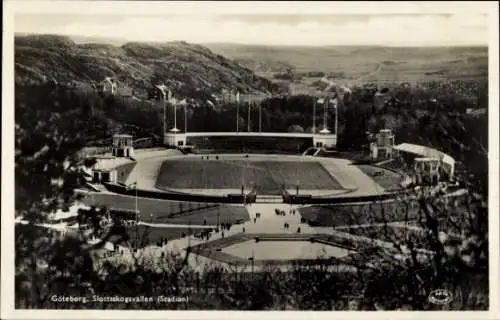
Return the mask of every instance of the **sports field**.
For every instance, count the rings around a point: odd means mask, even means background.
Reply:
[[[243,184],[247,188],[254,184],[258,194],[279,195],[283,189],[294,189],[298,183],[301,189],[310,190],[342,190],[342,186],[328,172],[319,162],[309,161],[302,162],[296,161],[256,160],[232,159],[216,160],[185,159],[181,160],[168,160],[163,163],[160,169],[157,180],[156,187],[163,190],[174,189],[240,189]]]

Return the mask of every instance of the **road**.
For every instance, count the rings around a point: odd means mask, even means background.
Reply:
[[[356,79],[349,83],[347,87],[350,88],[354,85],[359,85],[361,81],[365,79],[370,77],[375,76],[379,73],[380,73],[383,68],[383,64],[382,63],[378,63],[376,70],[368,74],[362,76]],[[333,81],[327,78],[327,76],[325,76],[320,80],[328,85],[329,86],[325,89],[323,91],[327,92],[337,84]]]
[[[372,76],[376,76],[382,69],[383,68],[383,64],[382,63],[378,63],[377,69],[374,71],[366,75],[362,76],[355,80],[353,81],[357,82],[361,81]]]

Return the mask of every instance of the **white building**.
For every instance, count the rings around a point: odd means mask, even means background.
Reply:
[[[112,154],[116,157],[133,157],[134,153],[133,142],[133,138],[131,135],[125,134],[118,134],[113,136]]]
[[[376,141],[370,144],[370,152],[372,160],[383,159],[388,159],[392,158],[393,151],[395,139],[395,136],[390,129],[381,129],[376,136]]]
[[[437,175],[439,179],[439,170],[442,169],[447,174],[449,179],[453,178],[455,169],[455,160],[450,156],[438,150],[425,146],[407,143],[403,143],[392,148],[400,154],[406,154],[411,156],[414,160],[414,167],[415,171],[433,177]]]
[[[105,93],[116,94],[118,86],[118,84],[116,80],[110,77],[106,77],[100,84],[99,88],[100,86],[101,91]]]
[[[94,183],[109,182],[116,182],[118,177],[117,168],[125,164],[133,162],[134,151],[133,144],[133,138],[131,135],[123,134],[118,134],[113,136],[112,152],[111,155],[101,155],[96,157],[96,162],[92,169],[92,180]]]

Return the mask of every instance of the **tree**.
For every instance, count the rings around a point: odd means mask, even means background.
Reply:
[[[93,277],[91,272],[85,277],[81,271],[89,267],[89,254],[82,251],[86,242],[78,236],[74,238],[59,238],[52,232],[44,228],[36,227],[35,223],[47,222],[47,214],[61,208],[66,210],[77,198],[73,189],[85,183],[77,167],[81,164],[76,154],[87,142],[97,137],[91,124],[97,121],[92,111],[94,101],[88,97],[81,99],[71,91],[61,86],[44,86],[26,88],[16,87],[15,160],[15,184],[16,190],[15,215],[29,221],[30,225],[16,225],[16,294],[18,306],[35,307],[43,304],[50,285],[56,285],[60,279],[67,279],[68,275],[76,275],[71,282],[76,285]],[[64,263],[56,267],[56,278],[49,276],[55,263]],[[55,280],[50,282],[44,282],[48,279]],[[69,261],[73,263],[63,264]]]
[[[100,262],[93,256],[110,238],[118,236],[117,242],[127,241],[123,220],[114,218],[111,224],[101,224],[107,215],[107,208],[82,209],[78,214],[78,222],[82,225],[90,225],[90,232],[86,232],[82,229],[72,232],[59,232],[37,225],[48,221],[48,214],[58,209],[67,210],[77,200],[81,200],[81,196],[75,194],[74,189],[83,186],[85,181],[79,169],[81,165],[93,165],[87,160],[83,162],[78,156],[78,152],[87,143],[97,138],[93,128],[94,115],[91,111],[94,107],[91,97],[82,98],[64,87],[44,87],[16,88],[16,124],[15,163],[16,189],[15,214],[28,224],[17,224],[15,228],[16,271],[15,286],[16,308],[72,308],[86,306],[67,303],[54,303],[49,297],[56,295],[86,296],[104,290],[109,287],[103,284],[117,285],[121,281],[136,283],[149,274],[146,265],[139,263],[140,257],[134,257],[133,270],[120,277],[130,266],[122,264],[116,267],[105,263],[99,269],[95,266]],[[170,259],[169,265],[174,275],[171,280],[177,278],[187,264],[188,255]],[[98,237],[102,240],[96,244],[89,243],[90,238]]]
[[[299,125],[292,125],[288,128],[288,132],[295,133],[303,133],[304,131],[304,129]]]

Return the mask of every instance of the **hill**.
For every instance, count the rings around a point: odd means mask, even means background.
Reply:
[[[184,42],[152,43],[140,43],[132,42],[117,46],[112,44],[84,43],[77,44],[69,37],[53,35],[15,35],[15,74],[16,84],[34,84],[54,80],[60,83],[74,82],[88,83],[101,81],[106,77],[114,77],[141,94],[145,94],[146,90],[155,84],[164,83],[170,86],[179,96],[189,96],[193,91],[219,92],[225,89],[236,89],[242,92],[255,93],[275,92],[276,88],[269,80],[256,76],[254,72],[218,54],[213,53],[205,47]]]
[[[250,58],[238,58],[233,60],[237,62],[237,63],[247,68],[256,72],[264,73],[271,72],[286,72],[289,70],[293,70],[296,68],[292,65],[276,60],[271,59],[273,58],[264,58],[259,60],[255,60]]]
[[[487,77],[488,65],[488,47],[390,47],[368,46],[334,46],[314,47],[246,45],[218,43],[220,44],[205,44],[208,48],[231,59],[246,61],[245,65],[251,67],[253,71],[263,74],[270,72],[268,61],[273,61],[275,66],[272,72],[284,72],[279,64],[294,66],[296,73],[306,73],[312,71],[330,73],[344,73],[349,80],[367,76],[370,80],[409,81],[427,78],[442,78],[455,79]],[[373,70],[378,70],[375,75]]]

